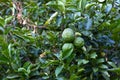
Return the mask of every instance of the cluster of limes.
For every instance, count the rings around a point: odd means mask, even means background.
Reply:
[[[76,32],[70,28],[66,28],[66,30],[65,28],[62,34],[62,38],[65,43],[64,43],[62,47],[62,51],[66,51],[70,49],[70,48],[74,48],[74,47],[78,49],[80,49],[83,45],[84,47],[84,39],[81,37],[79,36],[82,35],[78,32]]]

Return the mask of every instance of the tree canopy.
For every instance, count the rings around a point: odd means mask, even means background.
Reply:
[[[120,78],[120,38],[120,0],[0,0],[0,70],[0,79],[3,80],[119,80]]]

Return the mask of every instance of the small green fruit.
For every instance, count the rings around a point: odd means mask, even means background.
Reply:
[[[65,52],[70,51],[68,50],[74,49],[74,45],[71,43],[65,43],[62,47],[62,51]]]
[[[105,52],[101,52],[101,56],[104,57],[105,57],[106,53]]]
[[[75,35],[74,31],[70,28],[66,28],[66,30],[65,28],[62,34],[62,37],[65,42],[70,42],[74,41]]]
[[[84,39],[80,37],[76,37],[74,41],[74,45],[78,48],[82,47],[84,44]]]

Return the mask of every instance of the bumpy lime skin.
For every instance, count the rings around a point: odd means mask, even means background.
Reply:
[[[64,30],[62,34],[62,37],[65,42],[73,42],[75,38],[75,34],[73,30],[71,28],[68,28],[64,29]]]
[[[65,43],[62,47],[62,51],[65,52],[74,48],[74,45],[71,43]]]
[[[84,39],[81,37],[76,37],[74,41],[74,45],[79,48],[83,46],[84,44]]]

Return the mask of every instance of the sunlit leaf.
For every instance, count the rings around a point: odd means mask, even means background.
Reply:
[[[5,26],[5,21],[0,15],[0,26],[3,26],[1,27]]]
[[[101,59],[97,59],[97,63],[104,63],[105,61],[105,59],[103,58],[99,58]]]
[[[108,70],[112,72],[119,73],[120,75],[120,68],[118,67],[119,68],[114,68]]]
[[[104,2],[106,0],[97,0],[100,2]]]
[[[112,8],[112,4],[107,4],[105,12],[108,13],[109,13]]]
[[[8,79],[15,79],[21,77],[19,75],[15,74],[11,74],[6,77]]]
[[[83,59],[79,59],[78,61],[78,65],[85,64],[86,64],[90,61]]]
[[[109,78],[110,76],[108,72],[106,71],[101,71],[103,75],[104,75]]]
[[[116,66],[115,63],[108,61],[107,63],[114,68],[118,67]]]
[[[90,4],[86,4],[85,9],[89,10],[90,8],[96,4],[97,3],[88,3]]]
[[[60,1],[50,1],[45,5],[52,6],[57,6],[58,7],[60,11],[64,13],[65,11],[65,4],[63,2],[59,0]]]
[[[90,54],[90,58],[91,58],[95,59],[97,56],[96,52],[94,52]]]
[[[108,69],[108,66],[103,64],[99,66],[100,68],[104,69]]]
[[[76,74],[73,74],[70,78],[70,80],[75,80],[79,78]]]
[[[79,3],[79,8],[83,11],[86,5],[87,1],[85,0],[80,0]]]
[[[61,65],[57,67],[55,71],[56,78],[59,74],[60,74],[64,66],[62,65]]]
[[[73,52],[74,48],[73,44],[69,43],[67,43],[63,45],[62,49],[63,49],[61,53],[62,58],[63,60],[69,57]]]

